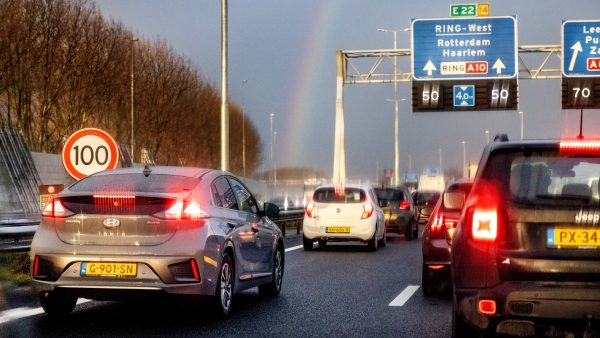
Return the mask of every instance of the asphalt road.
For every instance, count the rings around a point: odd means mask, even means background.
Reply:
[[[200,306],[160,300],[128,302],[105,302],[87,301],[80,304],[67,320],[57,321],[48,319],[34,302],[30,305],[0,312],[0,337],[157,337],[169,336],[186,337],[431,337],[450,337],[451,303],[450,297],[425,298],[420,287],[421,265],[421,240],[406,241],[401,237],[390,240],[385,248],[370,253],[363,244],[331,244],[307,253],[300,248],[301,240],[298,236],[288,236],[283,289],[281,296],[274,299],[261,298],[255,289],[240,293],[235,300],[233,317],[223,320],[215,319]]]

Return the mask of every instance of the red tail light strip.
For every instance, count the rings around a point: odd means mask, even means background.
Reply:
[[[600,153],[600,139],[595,138],[591,139],[577,138],[566,138],[560,140],[559,147],[559,152],[581,152],[583,151],[595,153]]]
[[[34,261],[33,272],[33,276],[36,277],[38,276],[39,260],[39,258],[36,254]]]

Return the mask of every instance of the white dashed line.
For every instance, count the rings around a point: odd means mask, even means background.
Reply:
[[[41,307],[35,308],[24,307],[20,307],[0,312],[0,324],[9,322],[20,319],[37,315],[44,313],[43,309]],[[77,304],[83,304],[92,300],[80,298],[77,302]]]
[[[297,246],[296,246],[285,249],[285,252],[289,252],[292,251],[297,250],[303,247],[303,245],[299,245]]]
[[[408,285],[393,301],[389,303],[389,306],[403,306],[418,289],[420,287],[417,285]]]

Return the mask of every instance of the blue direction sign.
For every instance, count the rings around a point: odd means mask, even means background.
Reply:
[[[596,20],[567,20],[562,22],[562,68],[564,77],[600,77],[600,21]]]
[[[475,105],[475,85],[454,85],[453,88],[454,99],[453,101],[455,107],[470,107]]]
[[[516,78],[518,66],[517,59],[517,48],[516,17],[489,17],[483,18],[426,19],[413,19],[411,23],[412,35],[412,70],[414,80],[478,79],[509,79]]]

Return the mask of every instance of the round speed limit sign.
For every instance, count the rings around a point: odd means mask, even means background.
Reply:
[[[94,128],[84,128],[73,133],[67,140],[62,151],[62,161],[66,170],[74,179],[79,180],[94,173],[104,170],[111,170],[116,168],[118,164],[119,154],[117,143],[109,134],[102,130]]]

